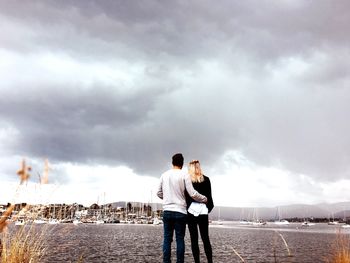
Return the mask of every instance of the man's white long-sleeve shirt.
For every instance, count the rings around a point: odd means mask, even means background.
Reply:
[[[186,206],[185,189],[191,197],[198,202],[207,202],[207,198],[196,191],[193,187],[190,177],[188,173],[180,169],[170,169],[161,175],[160,182],[157,194],[159,198],[163,199],[163,211],[173,211],[182,213],[187,214]]]

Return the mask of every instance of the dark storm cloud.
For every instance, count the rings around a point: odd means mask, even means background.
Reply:
[[[2,2],[2,13],[9,23],[26,29],[33,34],[24,34],[20,46],[30,46],[34,49],[64,50],[73,55],[77,53],[89,57],[93,54],[96,59],[100,54],[104,60],[107,54],[122,56],[126,53],[129,60],[164,54],[174,57],[189,57],[193,59],[214,56],[224,48],[229,53],[249,51],[254,58],[269,60],[299,53],[308,53],[316,47],[321,48],[328,45],[335,47],[347,46],[349,40],[344,31],[350,20],[347,11],[350,5],[345,1],[321,1],[316,4],[311,1],[273,1],[249,1],[239,2],[225,1],[216,6],[210,1],[174,1],[163,3],[156,1],[143,2],[139,1],[58,1],[42,1],[20,2]],[[16,34],[2,38],[7,48],[18,48]]]
[[[157,174],[169,164],[171,153],[183,151],[186,158],[199,158],[209,166],[228,150],[239,150],[249,159],[259,164],[269,166],[277,165],[293,172],[304,173],[323,179],[347,176],[349,172],[350,142],[347,135],[350,131],[347,121],[349,91],[345,88],[349,85],[349,36],[345,33],[350,21],[348,14],[350,4],[346,1],[258,1],[225,1],[215,4],[211,1],[146,1],[34,1],[29,2],[3,1],[1,5],[0,18],[6,33],[0,34],[0,49],[22,55],[48,53],[67,56],[83,64],[123,61],[131,65],[142,64],[144,79],[121,87],[97,81],[87,89],[80,78],[75,85],[59,86],[58,79],[44,80],[38,87],[30,84],[25,88],[15,81],[5,88],[1,83],[0,117],[20,131],[18,143],[26,146],[22,151],[29,156],[46,156],[58,162],[63,161],[115,164],[125,164],[141,173]],[[298,73],[298,67],[306,67]],[[18,71],[18,81],[22,77]],[[132,91],[137,85],[137,92]]]
[[[66,161],[86,161],[100,158],[122,160],[123,153],[128,155],[125,143],[133,144],[134,136],[129,131],[142,126],[147,120],[147,113],[152,109],[154,101],[163,92],[158,89],[141,91],[134,95],[123,95],[113,92],[113,87],[96,87],[87,90],[74,87],[62,90],[60,87],[27,89],[22,90],[19,97],[16,92],[8,91],[0,99],[1,111],[1,118],[12,124],[19,130],[21,141],[17,144],[23,146],[24,154],[38,156],[49,156],[55,160]]]

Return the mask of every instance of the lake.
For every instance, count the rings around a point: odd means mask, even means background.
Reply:
[[[213,250],[213,256],[214,262],[242,262],[236,252],[247,262],[278,262],[313,263],[324,262],[330,255],[337,236],[336,231],[341,226],[330,226],[326,224],[318,224],[303,229],[300,224],[290,224],[286,226],[277,226],[272,223],[262,227],[244,226],[234,222],[226,222],[222,225],[210,225],[210,234]],[[72,224],[62,224],[54,226],[47,226],[47,242],[48,250],[42,262],[77,262],[81,256],[84,262],[162,262],[162,238],[163,230],[162,225],[149,225],[105,224],[101,225],[83,224],[76,226]],[[186,245],[185,262],[193,262],[190,245],[189,233],[187,230],[185,239]],[[202,262],[206,262],[202,244],[200,243]],[[173,242],[172,259],[175,263],[175,242]],[[342,233],[348,235],[350,230],[343,229]]]

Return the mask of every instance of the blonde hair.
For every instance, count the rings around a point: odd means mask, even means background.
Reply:
[[[199,183],[204,181],[204,176],[203,176],[199,161],[197,160],[193,160],[189,163],[188,170],[191,177],[191,181],[194,183]]]

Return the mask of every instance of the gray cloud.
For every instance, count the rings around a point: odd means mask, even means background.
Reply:
[[[99,3],[95,1],[54,1],[22,3],[13,1],[2,3],[2,17],[7,23],[17,27],[22,35],[21,46],[30,46],[35,50],[49,48],[54,51],[64,51],[73,55],[77,53],[90,58],[108,59],[106,54],[122,56],[125,52],[128,60],[141,59],[168,54],[173,59],[187,57],[194,59],[213,57],[224,48],[227,52],[246,52],[255,58],[259,58],[265,61],[296,54],[312,52],[315,47],[322,48],[327,46],[338,47],[347,47],[349,37],[343,33],[350,21],[347,12],[349,5],[346,1],[322,1],[316,4],[312,2],[300,2],[296,4],[280,1],[273,4],[269,1],[246,1],[242,3],[227,1],[219,5],[214,5],[209,1],[197,1],[189,3],[182,1],[175,1],[164,3],[149,1],[146,6],[143,2],[106,1]],[[3,37],[4,46],[8,40],[7,48],[19,48],[18,39],[15,35]],[[22,34],[27,31],[32,33]]]
[[[65,56],[86,66],[96,62],[110,66],[117,62],[142,68],[140,77],[126,83],[122,81],[110,85],[96,79],[93,84],[86,85],[83,78],[70,81],[63,87],[59,79],[48,79],[29,68],[27,75],[36,74],[39,83],[29,83],[24,88],[21,80],[22,72],[18,72],[18,80],[6,86],[0,84],[0,117],[20,132],[14,152],[37,157],[47,156],[57,162],[64,161],[116,164],[125,164],[142,174],[158,175],[169,163],[171,154],[180,150],[188,158],[199,158],[209,166],[228,150],[234,149],[240,151],[249,159],[261,165],[282,167],[293,172],[305,173],[321,180],[349,176],[349,127],[347,123],[349,92],[347,88],[349,81],[349,36],[345,33],[350,19],[347,13],[349,6],[348,1],[322,1],[317,3],[301,1],[248,1],[240,2],[224,1],[218,6],[209,1],[188,2],[182,1],[161,2],[115,1],[38,1],[25,3],[12,1],[1,3],[0,20],[12,34],[0,33],[0,51],[15,53],[25,57],[49,53],[58,56]],[[125,68],[126,73],[134,74],[131,69]]]

